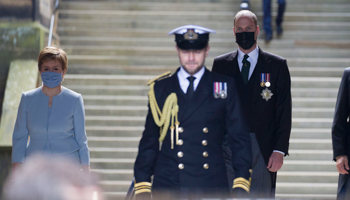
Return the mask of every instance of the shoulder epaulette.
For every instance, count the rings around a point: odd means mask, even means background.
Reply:
[[[167,72],[166,72],[148,81],[147,84],[149,85],[154,82],[157,81],[162,80],[166,78],[171,77],[171,72],[169,71]]]

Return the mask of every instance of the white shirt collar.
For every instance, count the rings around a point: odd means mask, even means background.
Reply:
[[[189,81],[188,81],[187,77],[192,76],[184,70],[182,66],[181,65],[180,69],[177,74],[180,86],[184,93],[186,93],[189,85]],[[195,91],[205,71],[205,67],[203,66],[197,73],[193,75],[196,78],[193,83],[194,85],[194,91]]]
[[[249,71],[249,75],[248,77],[250,80],[250,78],[253,73],[258,60],[259,52],[259,50],[258,45],[253,51],[248,54],[249,58],[247,59],[251,64]],[[243,66],[242,62],[245,54],[238,48],[238,56],[237,60],[240,71],[242,70],[242,66]]]
[[[251,59],[256,61],[258,60],[259,52],[258,44],[255,49],[247,55],[250,57],[247,59]],[[243,60],[245,53],[243,53],[238,47],[238,61],[241,62]]]

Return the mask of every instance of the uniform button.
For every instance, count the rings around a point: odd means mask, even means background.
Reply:
[[[203,140],[202,143],[203,146],[207,146],[207,140]]]
[[[183,152],[179,151],[177,154],[177,156],[181,158],[182,156],[183,158]]]
[[[183,145],[183,140],[181,139],[178,140],[178,145]]]
[[[207,127],[205,127],[204,129],[203,127],[203,131],[204,133],[208,133],[208,131],[209,131]]]
[[[185,130],[181,127],[179,127],[178,130],[179,133],[181,133]]]
[[[203,152],[203,157],[208,157],[208,152],[206,151]]]
[[[178,166],[179,169],[184,169],[184,164],[180,163]]]
[[[203,166],[204,169],[208,169],[209,167],[209,166],[206,162]]]

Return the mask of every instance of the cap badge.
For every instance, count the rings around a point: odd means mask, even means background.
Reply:
[[[194,40],[198,39],[198,34],[194,32],[194,29],[188,29],[188,30],[184,35],[184,39],[189,40]]]

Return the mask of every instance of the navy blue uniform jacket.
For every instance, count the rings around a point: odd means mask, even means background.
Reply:
[[[145,182],[151,182],[151,176],[154,175],[152,190],[193,191],[200,190],[207,191],[224,190],[229,191],[225,162],[223,157],[222,146],[224,136],[227,132],[230,147],[232,151],[232,166],[236,172],[235,177],[241,177],[248,180],[250,176],[251,160],[251,147],[249,133],[245,122],[242,116],[240,103],[237,90],[233,79],[211,72],[206,69],[204,74],[190,101],[186,96],[181,89],[178,80],[177,73],[170,77],[156,82],[154,89],[155,95],[158,104],[161,110],[166,99],[171,93],[176,93],[178,99],[180,128],[182,126],[183,132],[178,135],[183,142],[182,146],[174,144],[174,149],[171,149],[170,131],[169,130],[160,148],[160,142],[158,141],[160,128],[156,125],[150,110],[149,111],[146,120],[145,129],[139,145],[139,150],[134,167],[134,172],[136,183]],[[213,86],[214,82],[228,82],[227,98],[214,98],[213,91]],[[183,169],[179,169],[179,164],[183,164]],[[177,156],[179,152],[183,153],[182,157]],[[204,151],[208,153],[207,157],[203,156]],[[207,134],[203,129],[207,128]],[[203,167],[206,163],[208,168]],[[208,144],[205,145],[204,139]]]

